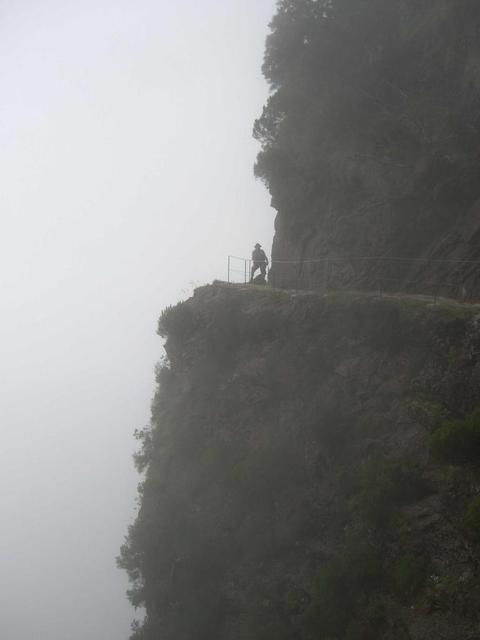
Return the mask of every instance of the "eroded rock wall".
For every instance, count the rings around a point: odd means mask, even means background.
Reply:
[[[479,490],[480,476],[475,462],[459,460],[452,464],[432,455],[432,435],[446,421],[471,415],[480,402],[480,309],[447,303],[434,305],[422,298],[378,297],[366,294],[296,295],[251,287],[228,287],[218,284],[197,290],[193,298],[162,314],[159,331],[167,336],[168,366],[158,370],[159,387],[153,403],[152,428],[142,434],[143,448],[137,461],[146,471],[139,514],[122,554],[122,565],[129,571],[133,582],[132,601],[147,608],[146,622],[135,631],[133,638],[172,640],[364,639],[454,640],[478,637],[480,594],[477,533],[464,519]]]

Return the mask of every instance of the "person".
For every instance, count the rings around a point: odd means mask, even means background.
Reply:
[[[257,243],[252,254],[252,260],[251,277],[250,282],[253,282],[255,273],[259,268],[264,279],[265,279],[267,266],[268,264],[268,259],[260,244]]]

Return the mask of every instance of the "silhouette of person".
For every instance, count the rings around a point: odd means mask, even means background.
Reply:
[[[251,277],[250,282],[253,282],[255,272],[260,268],[261,274],[265,279],[266,273],[266,269],[268,264],[268,259],[265,253],[262,249],[260,244],[257,243],[252,254],[252,260]]]

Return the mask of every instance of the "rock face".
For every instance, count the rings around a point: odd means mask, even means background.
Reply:
[[[157,371],[159,385],[152,407],[152,427],[137,435],[143,443],[136,464],[147,473],[140,489],[141,506],[119,561],[132,578],[131,602],[146,609],[145,623],[134,628],[135,640],[316,640],[320,639],[391,640],[455,640],[480,638],[480,585],[478,572],[480,509],[475,501],[480,485],[478,463],[480,423],[473,414],[480,401],[480,309],[452,303],[433,305],[423,298],[379,297],[368,294],[295,294],[251,287],[215,285],[197,290],[193,298],[163,312],[158,331],[167,338],[168,363]]]
[[[391,0],[369,0],[360,6],[351,0],[279,0],[267,39],[263,71],[272,91],[253,129],[260,146],[254,172],[270,190],[272,206],[277,212],[272,275],[279,281],[294,270],[278,263],[355,257],[355,264],[338,272],[337,283],[373,291],[382,276],[385,289],[418,292],[440,284],[456,296],[462,288],[480,300],[479,264],[443,264],[432,261],[479,258],[480,126],[480,81],[478,47],[480,12],[478,3],[472,0]],[[360,262],[358,257],[407,258],[413,262]]]
[[[323,289],[325,279],[325,259],[329,261],[331,288],[342,289],[374,290],[381,288],[386,291],[419,294],[439,295],[472,302],[480,300],[480,202],[465,211],[461,221],[452,217],[450,228],[432,234],[416,252],[373,242],[377,227],[373,224],[340,232],[341,223],[335,223],[335,218],[311,220],[305,225],[304,234],[299,234],[297,223],[280,210],[276,219],[276,232],[272,249],[272,268],[269,281],[276,286],[288,288]],[[356,238],[353,242],[343,240],[352,236]],[[332,224],[338,239],[332,237]],[[344,224],[353,225],[350,219]],[[416,231],[412,228],[413,237]]]
[[[265,285],[267,284],[265,276],[261,274],[258,274],[253,280],[253,284],[258,285]]]

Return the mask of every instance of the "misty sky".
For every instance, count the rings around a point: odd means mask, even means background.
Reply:
[[[254,118],[259,115],[268,91],[260,72],[268,23],[274,12],[275,0],[0,0],[0,71],[2,98],[0,105],[0,301],[0,481],[1,503],[0,554],[1,640],[126,640],[133,612],[125,598],[126,580],[113,561],[134,514],[137,477],[130,457],[136,446],[131,433],[148,422],[154,365],[161,355],[161,340],[154,334],[160,309],[190,293],[192,286],[226,276],[226,254],[248,254],[257,240],[270,249],[274,218],[264,186],[253,179],[252,168],[258,145],[250,138]]]

